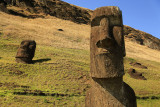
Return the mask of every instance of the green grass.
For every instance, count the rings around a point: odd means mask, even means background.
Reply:
[[[15,62],[15,56],[19,45],[21,40],[16,39],[8,38],[1,34],[0,37],[1,38],[0,45],[0,79],[1,77],[0,84],[0,105],[4,106],[29,107],[33,106],[38,107],[66,106],[72,107],[74,106],[79,107],[83,107],[85,103],[85,94],[90,86],[86,83],[89,79],[89,69],[90,71],[89,65],[90,61],[89,56],[89,50],[85,50],[64,48],[60,48],[41,45],[37,45],[36,51],[34,59],[35,64],[21,64]],[[160,87],[159,83],[160,79],[160,67],[158,62],[149,61],[142,59],[124,58],[125,66],[125,71],[126,73],[124,77],[124,81],[130,85],[135,91],[136,95],[139,99],[137,99],[138,107],[158,107],[160,100],[156,99],[152,99],[152,97],[160,98]],[[142,72],[147,79],[148,80],[140,80],[132,79],[127,73],[128,69],[132,67],[129,63],[135,61],[139,62],[148,67],[148,69],[135,68],[138,72]],[[142,99],[146,97],[148,99]]]
[[[137,101],[138,105],[138,107],[159,107],[160,103],[160,100],[156,100],[148,99],[146,100],[139,100]]]
[[[41,104],[41,106],[51,106],[55,104],[57,106],[61,106],[66,105],[73,106],[78,105],[76,106],[84,105],[85,92],[89,87],[85,83],[89,78],[88,74],[89,68],[89,52],[85,50],[72,49],[51,47],[47,46],[43,46],[37,45],[36,53],[34,59],[35,64],[21,64],[15,62],[15,56],[19,45],[18,41],[14,43],[7,39],[3,39],[0,43],[0,47],[1,51],[0,52],[1,56],[0,63],[0,79],[1,77],[0,86],[0,105],[7,106],[8,104],[20,106],[27,106],[29,101],[31,106],[32,105],[38,106],[39,105],[34,103],[38,100]]]

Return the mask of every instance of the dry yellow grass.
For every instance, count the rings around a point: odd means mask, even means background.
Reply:
[[[51,17],[49,16],[44,19],[41,18],[33,19],[22,18],[18,16],[14,16],[10,15],[0,12],[0,18],[1,24],[0,22],[0,27],[3,31],[4,34],[8,36],[12,35],[14,37],[24,39],[34,39],[39,44],[48,45],[57,47],[64,47],[82,49],[89,49],[89,39],[90,29],[88,25],[83,25],[76,24],[70,21],[63,20],[53,17]],[[59,31],[56,29],[62,29],[65,31]]]
[[[31,19],[24,18],[17,16],[10,15],[0,12],[0,28],[5,35],[14,37],[20,39],[32,39],[36,40],[37,43],[41,45],[45,45],[57,47],[64,47],[69,48],[82,49],[89,50],[90,25],[81,24],[77,24],[70,21],[59,19],[54,17],[48,16],[44,19],[43,18]],[[126,52],[128,57],[139,58],[153,61],[160,62],[160,51],[154,50],[149,48],[145,46],[139,45],[130,41],[126,39],[125,42],[126,48]],[[56,29],[62,29],[65,31],[59,31]]]
[[[136,43],[130,41],[126,39],[125,41],[126,45],[125,44],[126,48],[126,53],[128,57],[136,58],[137,60],[137,58],[153,61],[160,62],[160,51],[154,50],[149,48],[145,46],[140,45]]]

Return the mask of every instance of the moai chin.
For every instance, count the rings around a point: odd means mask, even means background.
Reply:
[[[28,64],[33,63],[32,59],[33,59],[35,52],[36,46],[36,42],[33,40],[26,40],[22,41],[18,49],[18,51],[16,57],[16,62],[20,63],[24,63]]]
[[[106,7],[101,7],[94,10],[91,21],[91,27],[90,48],[90,61],[91,59],[90,67],[90,71],[92,79],[91,88],[87,93],[86,98],[86,102],[85,106],[88,107],[136,107],[136,98],[133,89],[123,82],[124,68],[123,62],[123,58],[125,55],[125,45],[124,41],[123,30],[122,13],[118,7],[114,6],[108,6]]]

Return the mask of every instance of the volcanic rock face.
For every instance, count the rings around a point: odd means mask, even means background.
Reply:
[[[125,83],[124,83],[122,78],[124,74],[124,71],[123,58],[125,55],[125,46],[124,42],[123,31],[122,14],[118,7],[112,6],[107,6],[109,7],[104,7],[98,8],[93,12],[91,24],[91,29],[90,50],[90,55],[91,63],[90,69],[92,80],[92,85],[91,89],[87,92],[86,99],[86,107],[136,107],[136,99],[135,94],[131,87],[130,87]]]
[[[0,11],[8,13],[8,11],[6,7],[7,3],[3,0],[1,0],[0,3]]]
[[[14,6],[19,7],[28,11],[32,13],[33,13],[37,14],[42,13],[47,15],[48,14],[52,16],[55,16],[62,19],[69,20],[70,20],[77,23],[82,23],[86,24],[90,22],[90,16],[89,12],[92,10],[86,9],[82,9],[79,7],[74,6],[68,3],[64,2],[60,0],[3,0],[9,5],[10,5]]]
[[[25,40],[23,41],[22,41],[19,47],[16,57],[16,62],[20,63],[24,63],[28,64],[33,63],[32,59],[33,59],[35,52],[36,46],[36,42],[33,40]]]
[[[132,41],[137,43],[141,45],[144,45],[152,49],[160,50],[160,39],[157,38],[152,36],[152,35],[149,34],[142,31],[140,31],[125,25],[124,28],[124,35],[125,37],[130,39]]]

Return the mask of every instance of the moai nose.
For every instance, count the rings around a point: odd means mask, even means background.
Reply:
[[[96,44],[97,47],[100,48],[107,49],[113,46],[114,44],[112,43],[114,43],[113,39],[110,34],[110,30],[109,32],[110,28],[109,30],[110,25],[109,20],[107,17],[105,17],[101,19],[100,24],[100,28],[99,32],[100,36],[99,34],[99,40]]]
[[[101,40],[99,40],[96,44],[96,45],[98,48],[102,48],[107,49],[112,47],[113,45],[114,47],[114,43],[112,39],[108,38],[105,39]]]
[[[99,29],[100,36],[100,40],[104,39],[104,37],[107,38],[111,39],[111,35],[109,33],[110,31],[109,30],[110,22],[109,24],[109,19],[107,18],[102,18],[100,22],[100,31]]]

